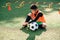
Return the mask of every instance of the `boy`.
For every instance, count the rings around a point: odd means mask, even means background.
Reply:
[[[31,8],[31,13],[28,14],[26,19],[24,23],[23,24],[24,28],[28,26],[26,25],[32,22],[37,22],[39,26],[39,28],[46,28],[46,22],[44,18],[43,14],[34,3],[32,6],[31,4],[30,10]],[[31,20],[33,21],[30,21]]]

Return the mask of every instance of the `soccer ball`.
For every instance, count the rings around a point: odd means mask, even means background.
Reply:
[[[33,22],[29,24],[29,26],[30,30],[35,31],[37,28],[38,30],[38,24],[35,22]]]

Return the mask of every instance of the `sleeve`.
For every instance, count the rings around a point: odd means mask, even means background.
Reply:
[[[39,19],[38,18],[43,16],[43,13],[39,13],[35,19],[35,21]]]
[[[26,19],[25,22],[29,22],[31,18],[28,14]]]
[[[38,17],[42,17],[44,15],[41,13],[39,13],[35,19],[30,22],[30,23],[33,22],[34,22],[40,18]]]

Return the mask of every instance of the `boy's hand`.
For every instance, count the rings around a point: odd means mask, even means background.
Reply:
[[[25,26],[29,23],[27,22],[25,22],[24,21],[23,26]]]

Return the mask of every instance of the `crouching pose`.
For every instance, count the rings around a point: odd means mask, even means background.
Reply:
[[[27,23],[28,24],[32,22],[37,22],[39,26],[39,28],[46,28],[46,22],[43,14],[34,3],[32,6],[31,4],[30,10],[31,8],[31,13],[28,14],[26,19],[24,23],[23,24],[24,27],[27,27]],[[31,20],[33,21],[30,21]]]

